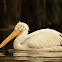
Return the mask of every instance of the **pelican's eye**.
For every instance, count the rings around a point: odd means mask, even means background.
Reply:
[[[20,28],[18,27],[17,27],[18,29]]]

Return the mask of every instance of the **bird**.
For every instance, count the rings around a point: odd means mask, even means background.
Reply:
[[[59,47],[60,46],[61,48],[62,42],[62,34],[59,32],[53,29],[48,28],[44,29],[42,29],[35,31],[31,33],[29,33],[29,27],[26,23],[22,22],[19,21],[16,25],[12,33],[5,39],[4,39],[0,45],[0,48],[4,47],[7,43],[13,39],[15,36],[16,38],[15,39],[13,43],[13,46],[15,50],[23,50],[36,49],[45,49],[48,48],[46,49],[53,48],[54,50],[54,47]],[[16,37],[16,36],[17,36],[18,37]]]

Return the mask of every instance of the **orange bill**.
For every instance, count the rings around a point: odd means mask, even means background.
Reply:
[[[0,44],[0,48],[4,47],[7,43],[17,36],[21,34],[23,32],[21,32],[14,30],[4,41]]]

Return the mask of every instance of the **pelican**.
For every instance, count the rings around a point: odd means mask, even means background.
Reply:
[[[62,45],[62,34],[60,32],[57,31],[52,29],[46,28],[46,29],[41,29],[33,32],[29,34],[28,34],[28,31],[29,31],[29,26],[27,24],[19,21],[16,25],[14,31],[5,40],[3,40],[3,42],[0,44],[0,48],[4,47],[9,41],[11,41],[13,38],[16,37],[13,43],[13,47],[14,47],[14,49],[16,49],[16,50],[29,50],[31,48],[31,49],[43,49],[43,48],[51,48],[57,46],[58,47]],[[17,37],[16,36],[17,36]]]

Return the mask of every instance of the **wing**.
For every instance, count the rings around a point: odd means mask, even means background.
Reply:
[[[35,48],[43,48],[48,47],[46,48],[56,46],[58,45],[59,46],[62,39],[59,34],[62,34],[54,30],[48,29],[42,29],[44,30],[40,30],[32,33],[28,35],[28,36],[25,42],[23,43],[26,45],[28,45],[28,47]]]

